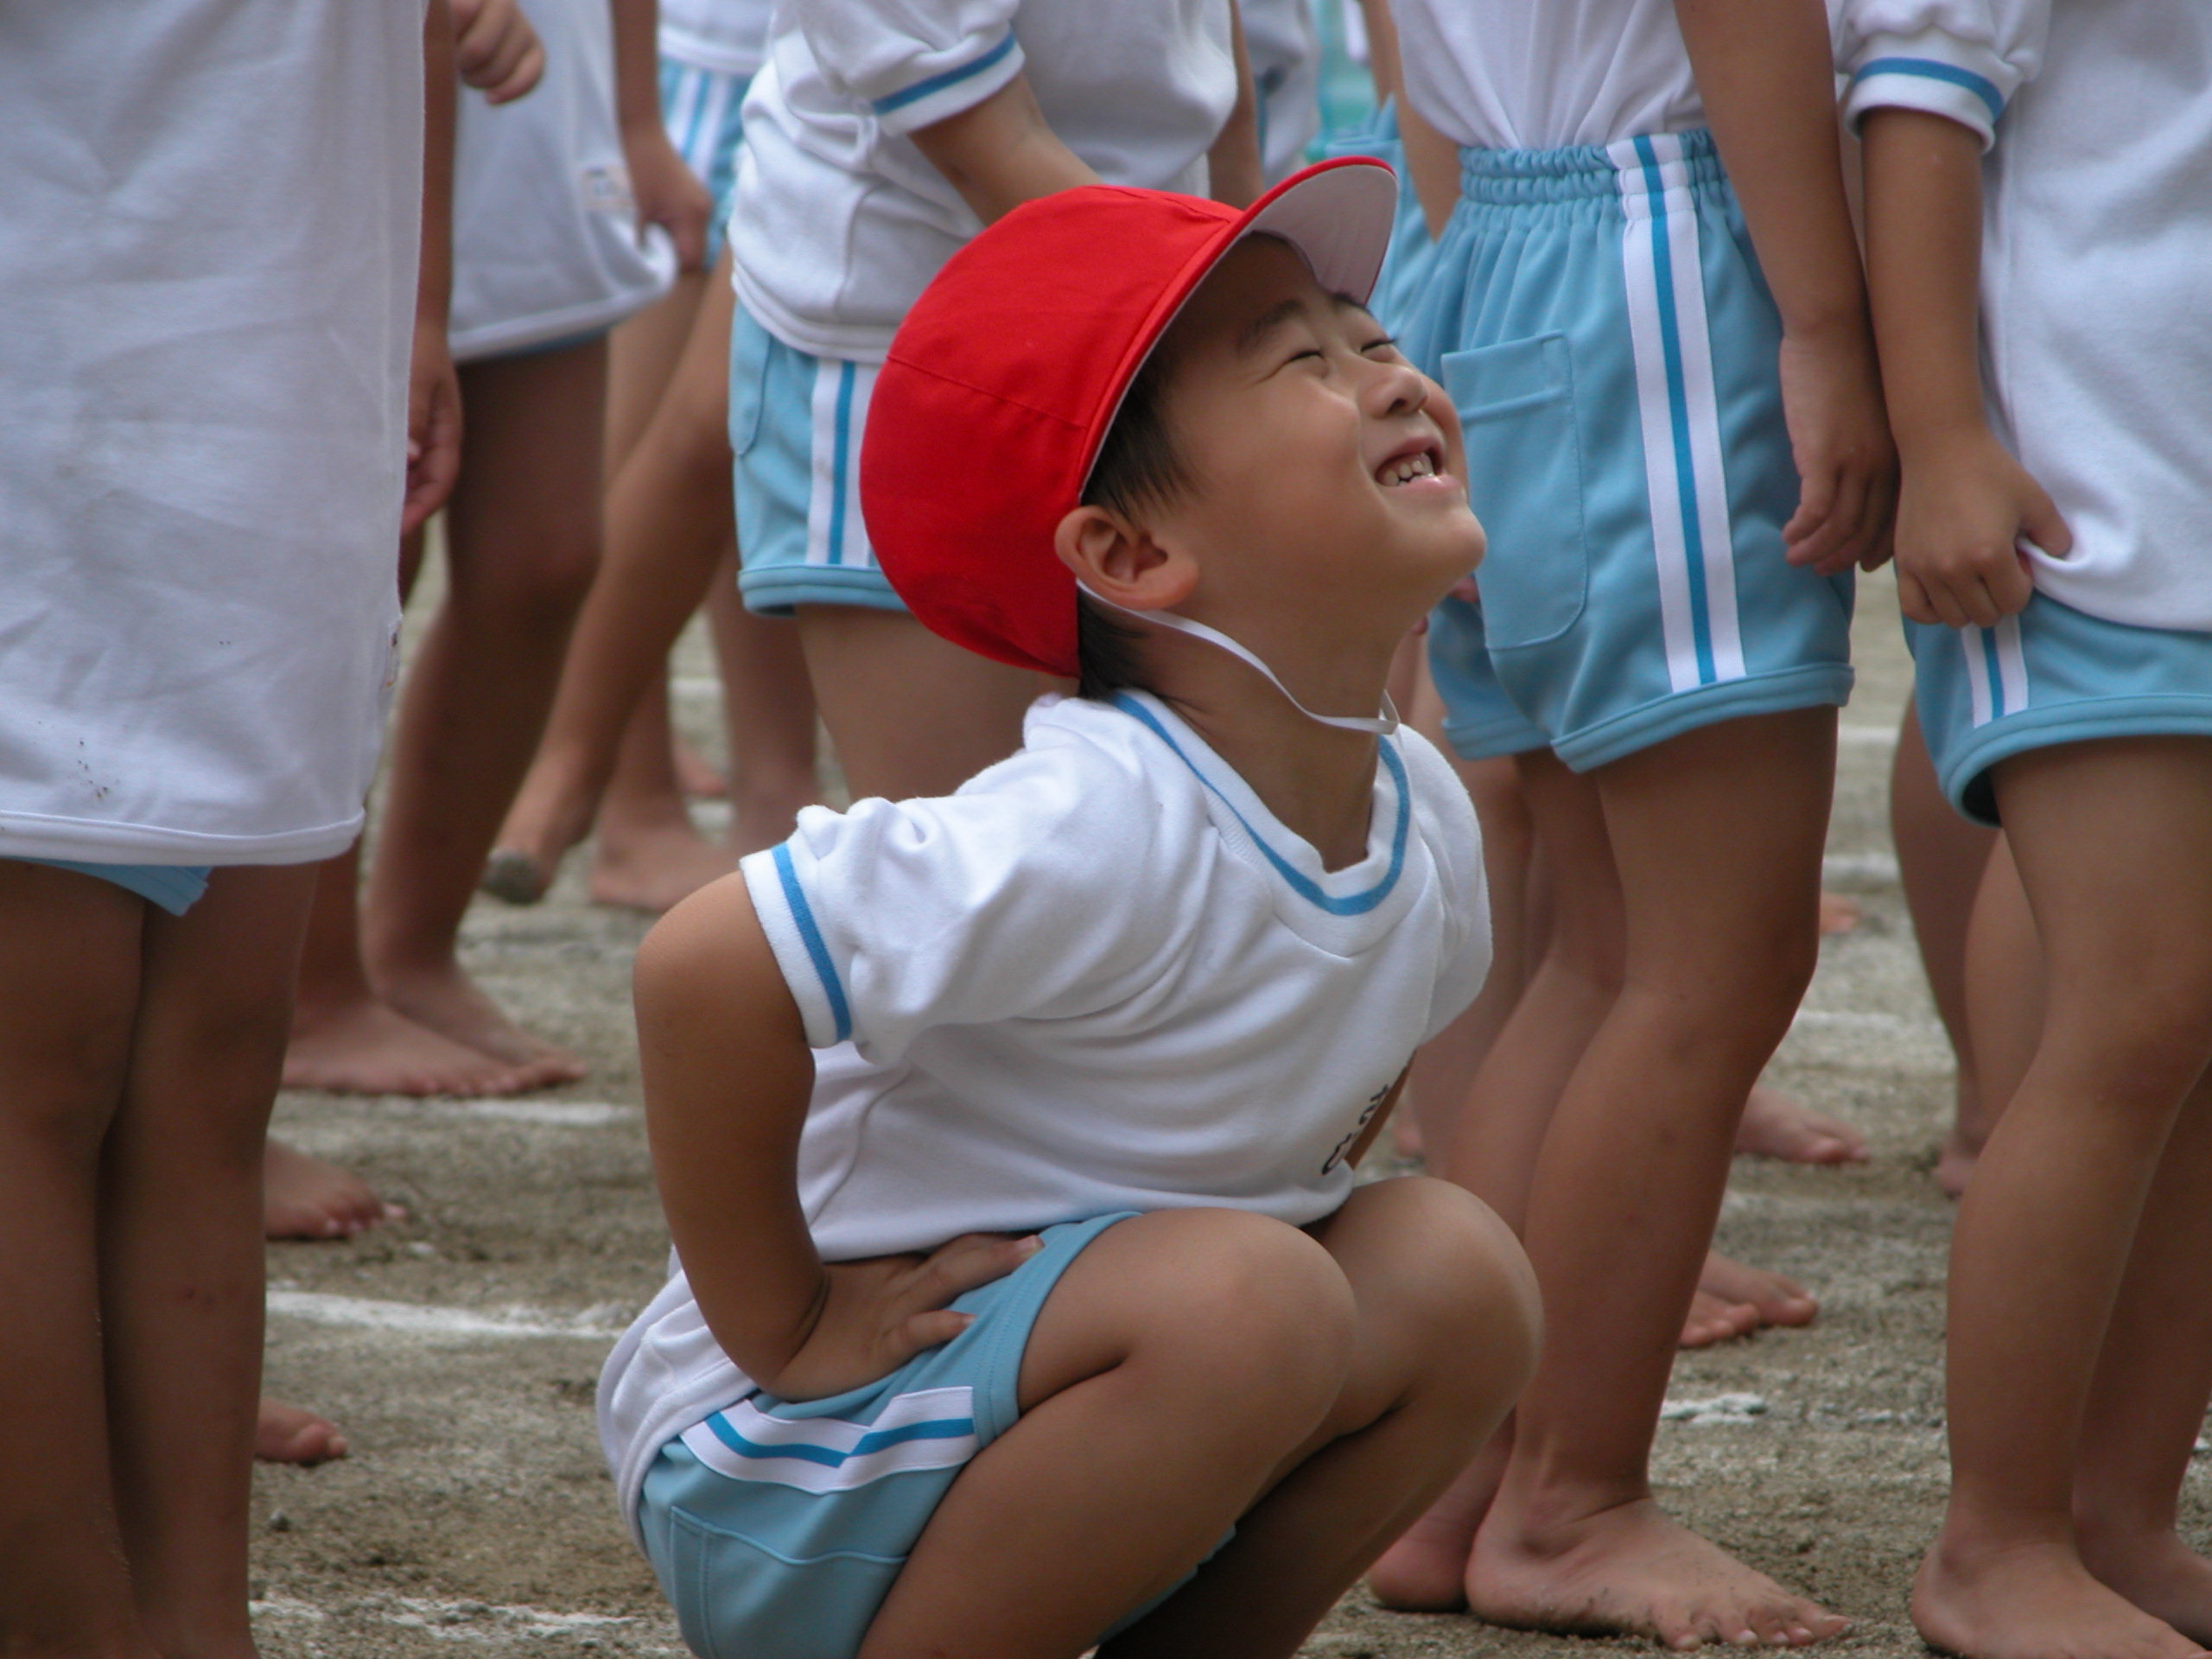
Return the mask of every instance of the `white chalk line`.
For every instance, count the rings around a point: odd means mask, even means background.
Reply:
[[[1726,1393],[1706,1399],[1669,1398],[1662,1405],[1660,1415],[1662,1421],[1675,1421],[1695,1427],[1751,1423],[1766,1414],[1770,1408],[1764,1397],[1749,1393]]]
[[[1895,857],[1884,853],[1827,855],[1822,861],[1822,879],[1827,883],[1856,882],[1894,887],[1900,880],[1899,866]]]
[[[1897,728],[1892,726],[1880,726],[1848,722],[1840,724],[1837,732],[1840,747],[1891,749],[1895,747],[1897,739]]]
[[[334,1616],[365,1615],[392,1625],[418,1630],[439,1639],[480,1643],[495,1643],[536,1637],[565,1636],[585,1637],[641,1622],[634,1616],[556,1611],[525,1605],[394,1596],[350,1599],[335,1608],[327,1608],[289,1596],[268,1595],[249,1603],[250,1611],[257,1618],[323,1623]],[[679,1652],[669,1648],[637,1648],[626,1643],[624,1651],[658,1654]]]
[[[575,1128],[600,1127],[636,1120],[640,1115],[637,1109],[610,1103],[486,1099],[483,1100],[440,1100],[418,1103],[419,1109],[441,1117]]]
[[[442,1339],[569,1338],[603,1340],[619,1335],[627,1323],[621,1308],[606,1304],[572,1313],[523,1306],[474,1310],[271,1287],[266,1294],[269,1314],[324,1325]]]

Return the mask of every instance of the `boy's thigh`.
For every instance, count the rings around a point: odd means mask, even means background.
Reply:
[[[0,856],[0,1066],[10,1079],[10,1092],[27,1105],[40,1098],[67,1109],[97,1101],[112,1106],[125,1071],[139,992],[141,947],[148,906],[130,889],[80,869]]]

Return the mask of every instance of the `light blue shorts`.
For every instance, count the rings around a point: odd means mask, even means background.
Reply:
[[[1998,762],[2027,750],[2097,739],[2158,735],[2212,736],[2212,633],[2138,627],[2097,619],[2037,592],[2022,612],[1988,628],[1904,623],[1916,671],[1916,700],[1922,728],[1942,789],[1955,807],[1969,818],[1993,826],[1999,819],[1990,772]]]
[[[876,563],[861,514],[858,484],[860,446],[877,365],[811,356],[773,337],[739,303],[733,321],[730,412],[736,515],[741,559],[739,583],[747,607],[756,613],[786,615],[801,604],[857,606],[897,611],[906,608]]]
[[[1371,156],[1385,162],[1398,174],[1399,194],[1389,247],[1368,307],[1373,316],[1395,334],[1403,333],[1418,304],[1435,251],[1405,160],[1395,99],[1383,102],[1360,126],[1327,139],[1325,150],[1328,156]]]
[[[752,77],[699,67],[664,55],[659,59],[659,90],[664,124],[674,149],[711,194],[714,206],[708,226],[707,264],[711,266],[722,249],[734,186],[738,151],[742,135],[741,109]]]
[[[213,872],[213,867],[142,865],[35,858],[18,861],[82,874],[108,881],[153,904],[174,916],[182,917],[204,893]]]
[[[978,1316],[963,1334],[873,1386],[830,1398],[792,1405],[760,1395],[717,1413],[664,1447],[645,1479],[639,1516],[648,1555],[688,1645],[704,1659],[850,1659],[939,1503],[967,1463],[1018,1420],[1020,1369],[1034,1319],[1069,1263],[1122,1214],[1046,1228],[1042,1249],[1009,1276],[961,1296],[952,1306]],[[1164,1597],[1132,1611],[1116,1630],[1141,1617]]]
[[[1552,151],[1464,150],[1463,196],[1440,240],[1405,340],[1408,355],[1450,391],[1465,427],[1471,498],[1489,533],[1489,556],[1478,573],[1487,652],[1504,695],[1570,767],[1586,771],[1715,721],[1847,701],[1852,578],[1823,578],[1786,563],[1781,532],[1799,497],[1777,379],[1780,322],[1708,134],[1694,130]],[[1470,729],[1494,722],[1489,705],[1464,716]]]
[[[1430,614],[1427,646],[1431,676],[1446,709],[1445,734],[1455,755],[1471,760],[1522,753],[1549,747],[1546,735],[1524,715],[1500,686],[1485,648],[1482,606],[1456,597],[1448,597]]]

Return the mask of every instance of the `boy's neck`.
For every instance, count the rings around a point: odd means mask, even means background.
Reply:
[[[1350,867],[1366,856],[1378,740],[1370,734],[1325,726],[1306,715],[1250,667],[1209,644],[1154,636],[1156,693],[1239,775],[1284,827],[1314,848],[1327,871]],[[1332,658],[1326,674],[1293,674],[1291,664],[1271,663],[1308,706],[1322,712],[1363,715],[1380,709],[1394,651],[1363,653],[1347,651]]]

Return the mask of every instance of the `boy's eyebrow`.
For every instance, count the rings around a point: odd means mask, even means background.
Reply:
[[[1304,296],[1294,295],[1263,310],[1240,330],[1234,343],[1234,352],[1240,356],[1250,354],[1274,331],[1305,309],[1307,302]],[[1364,307],[1347,296],[1332,294],[1326,296],[1332,309],[1365,310]]]

